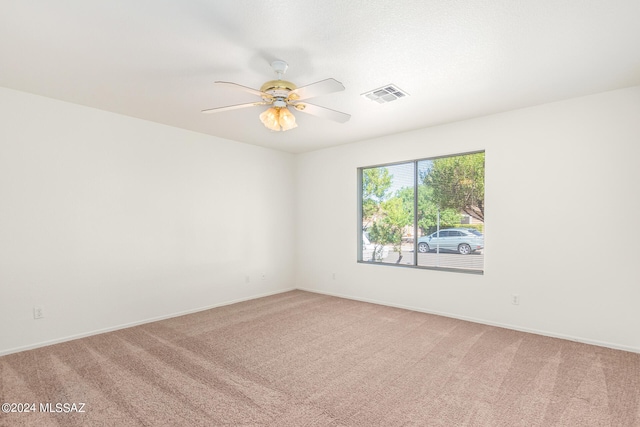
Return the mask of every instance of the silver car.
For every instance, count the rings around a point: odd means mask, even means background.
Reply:
[[[425,253],[431,251],[451,251],[466,255],[484,248],[484,235],[475,229],[467,228],[451,228],[449,229],[443,229],[438,232],[435,232],[427,236],[420,237],[418,240],[418,252]]]

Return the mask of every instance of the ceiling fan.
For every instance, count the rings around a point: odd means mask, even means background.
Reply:
[[[231,82],[216,81],[215,84],[235,88],[259,96],[261,101],[233,105],[202,110],[203,113],[213,113],[255,106],[270,106],[267,110],[261,113],[259,117],[263,124],[268,128],[275,131],[285,131],[297,127],[294,115],[289,111],[288,106],[292,107],[299,111],[323,118],[343,123],[349,120],[351,116],[345,113],[306,102],[307,99],[344,90],[344,85],[332,78],[325,79],[299,88],[292,83],[281,79],[282,75],[286,72],[288,65],[285,61],[277,60],[271,63],[272,68],[278,76],[278,80],[272,80],[263,84],[260,90],[254,89]]]

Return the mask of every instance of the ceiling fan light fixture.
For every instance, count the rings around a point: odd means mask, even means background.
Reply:
[[[280,108],[276,107],[272,107],[261,113],[259,117],[264,126],[273,131],[286,131],[297,127],[295,117],[286,107]]]
[[[264,126],[271,130],[276,131],[280,131],[280,127],[278,119],[279,117],[279,112],[277,108],[272,107],[261,113],[259,117]]]
[[[295,116],[286,108],[281,108],[279,112],[279,123],[283,131],[289,130],[297,127]]]

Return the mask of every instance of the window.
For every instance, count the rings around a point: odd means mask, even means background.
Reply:
[[[479,273],[484,271],[484,152],[471,153],[362,168],[358,168],[359,190],[359,246],[358,261],[363,262]]]

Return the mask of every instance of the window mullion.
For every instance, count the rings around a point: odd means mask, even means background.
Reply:
[[[413,265],[417,267],[418,259],[417,243],[418,235],[418,162],[417,160],[413,162],[414,164],[414,206],[413,211],[414,215],[413,234]]]

